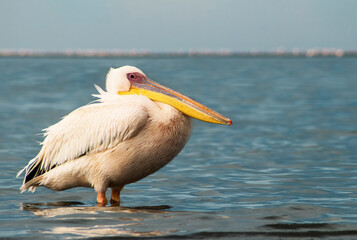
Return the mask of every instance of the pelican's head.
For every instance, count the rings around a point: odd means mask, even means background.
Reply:
[[[138,68],[131,66],[124,66],[116,69],[111,68],[107,75],[106,86],[107,92],[112,94],[127,95],[132,94],[143,95],[154,101],[156,101],[168,104],[187,115],[200,120],[213,123],[232,125],[232,121],[218,113],[184,95],[161,85],[151,80]]]

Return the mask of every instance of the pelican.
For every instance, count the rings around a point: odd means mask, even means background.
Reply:
[[[110,202],[120,204],[120,193],[124,186],[137,181],[157,171],[173,159],[182,149],[188,140],[192,129],[192,118],[212,123],[232,125],[232,121],[225,117],[188,97],[150,80],[140,69],[132,66],[124,66],[116,69],[110,68],[106,78],[106,92],[96,85],[95,86],[99,93],[93,96],[98,98],[95,102],[76,109],[57,123],[43,130],[45,139],[42,143],[42,148],[36,157],[29,161],[27,166],[17,173],[17,177],[25,172],[23,183],[20,189],[22,193],[24,190],[35,191],[36,187],[42,186],[56,191],[60,191],[76,187],[86,187],[93,188],[97,193],[97,203],[103,205],[107,204],[106,192],[108,188],[112,189]]]

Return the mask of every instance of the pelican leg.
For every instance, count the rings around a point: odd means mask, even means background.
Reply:
[[[107,204],[107,200],[106,197],[105,192],[98,192],[97,197],[97,206],[105,206]]]
[[[112,188],[112,190],[110,202],[112,204],[118,205],[119,207],[120,203],[120,193],[123,188],[123,187],[119,188]]]

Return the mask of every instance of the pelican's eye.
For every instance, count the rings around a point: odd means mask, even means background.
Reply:
[[[146,77],[141,74],[137,72],[133,72],[135,73],[127,73],[127,79],[132,83],[142,83],[145,78]]]

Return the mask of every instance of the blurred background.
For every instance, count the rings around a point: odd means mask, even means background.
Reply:
[[[196,51],[209,52],[213,51],[222,52],[279,52],[297,52],[310,50],[333,51],[339,50],[346,51],[356,51],[357,27],[355,12],[357,2],[353,0],[338,1],[328,0],[303,0],[299,1],[287,0],[276,0],[272,1],[258,0],[247,1],[241,0],[175,0],[171,1],[159,0],[148,1],[142,0],[123,1],[109,0],[98,1],[90,0],[85,1],[81,0],[73,1],[68,0],[58,1],[33,0],[29,1],[13,0],[1,0],[0,5],[1,20],[0,25],[1,32],[0,45],[0,51],[65,51],[69,52],[82,50],[89,51],[148,52],[160,53],[165,52],[183,52]]]

